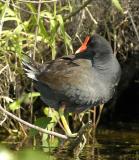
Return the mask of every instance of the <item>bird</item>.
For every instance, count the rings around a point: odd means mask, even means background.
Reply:
[[[36,62],[30,57],[24,54],[22,59],[23,67],[28,77],[32,79],[35,85],[36,89],[40,92],[42,100],[49,106],[59,111],[61,120],[65,129],[67,135],[71,137],[75,135],[71,131],[63,114],[71,112],[74,113],[79,113],[87,110],[93,107],[104,104],[110,100],[113,96],[115,91],[116,86],[117,86],[120,79],[121,73],[121,68],[119,63],[113,52],[112,48],[109,42],[103,37],[96,33],[91,36],[87,36],[79,49],[76,50],[75,54],[64,56],[61,57],[42,64]]]

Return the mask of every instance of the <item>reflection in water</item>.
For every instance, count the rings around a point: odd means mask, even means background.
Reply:
[[[87,143],[82,151],[79,156],[80,157],[76,157],[76,159],[83,160],[139,160],[139,129],[136,129],[136,131],[122,130],[116,130],[100,129],[101,128],[97,129],[96,138],[90,138],[88,135],[87,139]],[[57,152],[56,148],[50,153],[45,153],[48,155],[52,156],[51,159],[54,160],[75,160],[75,158],[71,152],[68,152],[68,155],[66,147],[62,147],[64,148],[61,148],[61,152]],[[26,142],[22,142],[23,147],[22,145],[21,147],[21,141],[17,140],[17,144],[14,138],[13,142],[12,144],[12,140],[8,139],[7,146],[9,146],[13,149],[17,148],[21,150],[27,147],[32,149],[32,145],[29,140],[24,141]],[[37,150],[38,148],[42,151],[44,148],[42,150],[40,138],[37,141]],[[53,143],[53,148],[55,143],[56,145],[58,142],[54,140]],[[6,143],[6,138],[5,141],[0,143]],[[48,152],[48,148],[44,150],[46,151],[47,150]]]
[[[80,154],[78,159],[83,160],[139,160],[139,131],[121,131],[101,129],[98,129],[96,136],[95,142],[92,141],[95,141],[91,138],[89,138],[88,143]],[[58,160],[63,159],[72,159],[71,156],[71,155],[63,154],[64,152],[62,153],[57,155],[57,158]]]

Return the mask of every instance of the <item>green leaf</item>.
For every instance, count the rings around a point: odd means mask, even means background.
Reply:
[[[41,36],[45,38],[43,39],[47,39],[48,40],[49,39],[49,35],[48,32],[47,32],[43,22],[43,19],[40,19],[39,24]]]
[[[30,18],[30,25],[29,25],[30,29],[33,29],[33,27],[36,27],[36,24],[37,24],[37,10],[36,10],[36,7],[32,3],[26,3],[27,7],[30,9],[31,12],[35,14],[32,14]],[[35,13],[36,13],[36,14]]]
[[[40,96],[40,93],[38,92],[30,92],[32,93],[28,93],[27,96],[28,98],[32,98]]]
[[[17,154],[17,156],[18,160],[56,160],[56,158],[49,154],[47,154],[41,151],[35,150],[27,149],[25,150],[19,151]]]
[[[119,0],[112,0],[113,5],[122,13],[123,13],[123,8],[122,8],[120,3]]]
[[[14,17],[5,17],[3,21],[5,22],[8,21],[13,21],[20,22],[20,20],[18,18]]]
[[[26,3],[27,7],[29,8],[32,13],[36,13],[36,14],[31,14],[34,15],[34,17],[36,20],[37,22],[37,12],[36,7],[31,3]]]
[[[41,17],[46,17],[50,19],[54,19],[53,15],[51,13],[44,10],[44,12],[43,10],[40,14]]]
[[[69,47],[72,52],[73,52],[73,47],[72,49],[71,41],[69,36],[66,32],[65,30],[64,23],[63,19],[61,15],[57,15],[57,19],[60,25],[60,30],[64,39],[64,41],[66,49],[66,53],[68,54],[67,46],[68,47]]]
[[[33,100],[37,97],[41,95],[40,94],[39,92],[29,92],[31,93],[23,94],[21,98],[22,100],[21,101],[27,104],[30,103],[31,99]]]
[[[15,12],[11,9],[10,9],[9,5],[6,10],[6,14],[9,18],[9,16],[13,17],[17,17],[16,16]]]
[[[35,125],[41,127],[42,128],[46,128],[46,126],[50,123],[51,119],[51,117],[42,117],[37,119],[36,118]],[[31,128],[29,134],[31,137],[32,137],[38,134],[39,131],[35,129]]]
[[[6,1],[6,2],[1,8],[0,20],[4,20],[3,19],[5,16],[7,12],[8,8],[8,1]]]
[[[10,104],[9,106],[10,110],[14,111],[20,108],[21,102],[20,100],[17,100],[11,103]]]
[[[51,121],[52,122],[58,123],[57,122],[59,118],[59,113],[56,111],[50,108],[46,107],[44,109],[44,113],[47,117],[51,117],[52,118]],[[52,129],[50,128],[52,127],[48,128],[48,129]]]
[[[30,102],[30,98],[34,98],[40,96],[40,93],[36,92],[30,92],[32,93],[24,94],[19,98],[20,99],[13,101],[15,102],[10,103],[9,106],[10,110],[14,111],[20,108],[20,107],[23,102],[26,103]]]
[[[14,31],[16,34],[20,34],[23,29],[23,25],[18,25],[14,30]]]
[[[53,149],[58,146],[59,142],[58,138],[54,137],[55,138],[51,138],[48,134],[43,134],[42,139],[42,145],[46,147],[43,149],[46,153],[47,152]],[[52,130],[55,126],[56,125],[59,118],[59,116],[58,112],[54,110],[52,111],[53,110],[49,108],[49,112],[46,108],[45,111],[45,113],[50,116],[51,116],[51,120],[49,124],[48,124],[46,128],[48,129],[46,130]]]
[[[59,120],[59,115],[57,111],[50,109],[52,108],[47,108],[47,106],[44,110],[44,112],[47,116],[51,117],[51,120],[49,124],[48,124],[46,128],[48,129],[46,130],[52,130],[55,126],[56,125],[58,120]],[[48,151],[49,148],[53,146],[54,147],[55,145],[55,148],[58,144],[57,140],[56,143],[51,143],[51,139],[50,139],[48,134],[43,134],[42,139],[42,145],[48,148],[44,150],[47,151]]]
[[[53,14],[55,18],[56,16],[56,4],[58,3],[54,2],[53,5],[54,5]]]
[[[48,135],[47,134],[43,134],[42,143],[43,148],[44,146],[43,151],[46,152],[50,152],[56,148],[57,146],[58,148],[59,143],[59,139],[57,137],[49,138],[48,140]]]

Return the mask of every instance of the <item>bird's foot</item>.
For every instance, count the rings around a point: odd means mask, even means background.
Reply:
[[[69,138],[76,138],[78,135],[78,133],[66,133]]]

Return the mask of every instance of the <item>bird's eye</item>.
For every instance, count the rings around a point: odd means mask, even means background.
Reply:
[[[95,42],[94,38],[91,38],[89,42],[88,43],[89,46],[92,47],[94,46],[94,42]]]
[[[95,41],[95,39],[93,37],[91,40],[92,45]]]

